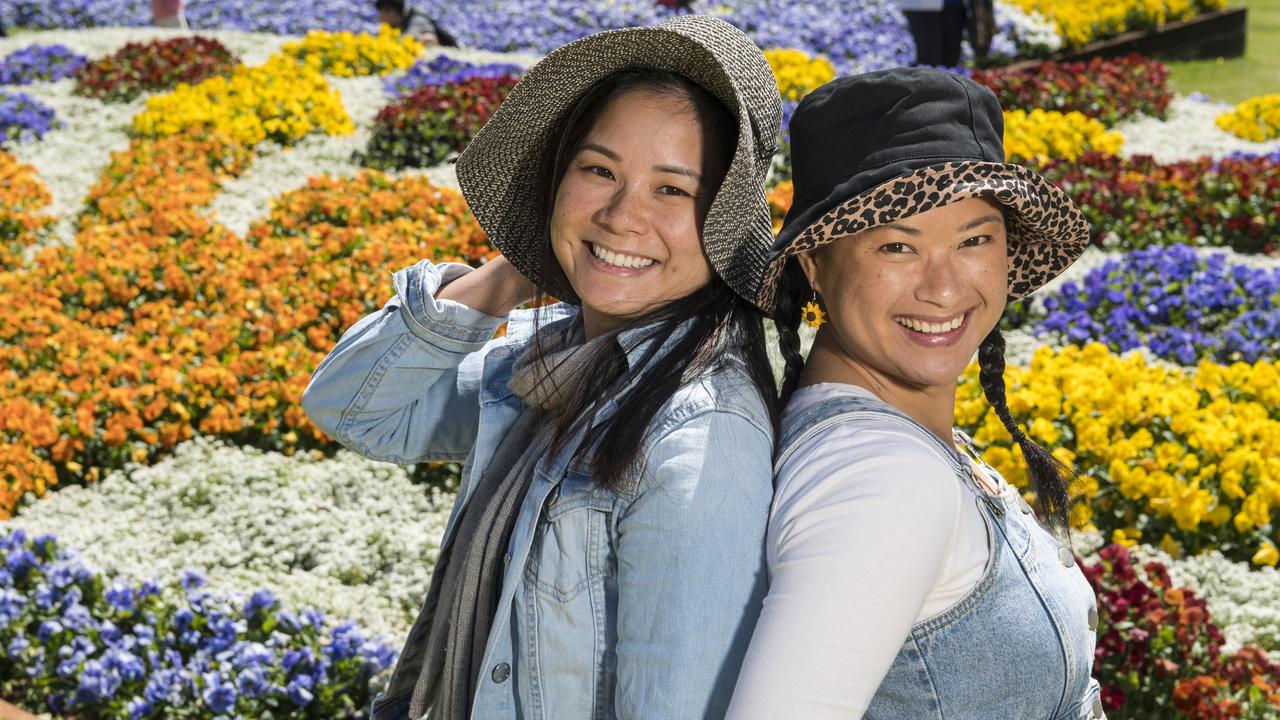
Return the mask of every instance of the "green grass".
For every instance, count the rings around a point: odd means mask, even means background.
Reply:
[[[1248,0],[1232,5],[1242,5],[1248,9],[1247,25],[1246,54],[1240,58],[1187,61],[1171,61],[1167,63],[1171,69],[1171,86],[1179,93],[1200,92],[1211,97],[1234,103],[1253,96],[1270,93],[1280,93],[1280,0]]]

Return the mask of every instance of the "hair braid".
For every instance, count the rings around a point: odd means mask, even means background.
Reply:
[[[780,391],[780,402],[785,405],[798,386],[805,362],[801,349],[801,340],[798,330],[802,317],[802,300],[808,287],[808,283],[797,262],[793,259],[787,261],[778,288],[776,306],[773,318],[779,339],[778,344],[785,366]]]
[[[987,400],[1022,451],[1028,467],[1032,487],[1036,494],[1038,508],[1052,531],[1062,535],[1068,534],[1068,516],[1070,500],[1067,490],[1069,484],[1075,477],[1074,471],[1026,435],[1013,419],[1006,402],[1006,388],[1004,380],[1005,358],[1005,342],[998,324],[984,340],[979,349],[980,382]]]

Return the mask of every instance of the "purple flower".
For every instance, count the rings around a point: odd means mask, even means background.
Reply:
[[[500,78],[509,75],[522,75],[525,69],[520,66],[511,64],[490,64],[478,65],[454,59],[446,55],[439,55],[429,60],[421,60],[404,72],[393,76],[384,83],[385,91],[393,97],[405,96],[422,87],[434,85],[456,84],[475,77]]]
[[[60,126],[53,110],[27,94],[0,92],[0,146],[20,142],[26,142],[39,139],[50,130]],[[34,563],[34,554],[24,548],[22,552],[29,556]],[[16,574],[20,574],[13,567],[11,554],[9,567]]]
[[[235,687],[224,682],[221,673],[217,672],[204,674],[205,688],[201,696],[206,706],[216,713],[225,713],[231,711],[235,707],[237,696]]]
[[[1201,255],[1184,244],[1134,250],[1118,261],[1109,261],[1088,273],[1079,284],[1069,281],[1043,300],[1044,314],[1033,327],[1038,334],[1056,335],[1076,344],[1099,340],[1118,352],[1145,346],[1157,356],[1190,365],[1203,358],[1226,362],[1272,359],[1280,355],[1280,269],[1261,269],[1228,263],[1226,254]]]
[[[32,83],[57,80],[72,76],[88,59],[61,45],[34,45],[13,52],[0,60],[0,85],[23,85]]]
[[[275,606],[277,601],[273,593],[265,589],[261,589],[253,593],[246,602],[244,608],[244,614],[247,616],[252,616],[259,611],[269,609]]]
[[[181,577],[181,585],[184,590],[190,591],[204,587],[207,582],[202,571],[194,568],[188,568],[183,570]]]

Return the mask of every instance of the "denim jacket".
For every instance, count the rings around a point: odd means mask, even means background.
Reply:
[[[723,716],[766,589],[764,539],[772,490],[773,435],[766,407],[744,373],[729,357],[719,370],[678,390],[643,432],[643,470],[617,491],[604,488],[573,455],[586,440],[580,432],[561,453],[540,460],[512,533],[496,618],[486,648],[471,717],[569,720],[592,718],[699,718]],[[531,313],[513,312],[504,337],[492,339],[503,320],[434,296],[440,287],[470,270],[465,265],[422,262],[394,275],[396,297],[349,329],[316,371],[302,399],[303,408],[320,428],[352,450],[371,458],[404,464],[427,460],[465,461],[460,491],[441,545],[444,552],[475,481],[524,405],[507,387],[514,363],[532,339]],[[373,720],[405,719],[416,675],[398,667],[389,687],[373,704]],[[401,654],[400,665],[421,651],[427,631],[421,614]],[[632,363],[645,350],[624,332],[618,339]],[[559,306],[550,310],[562,323],[577,322],[576,310]]]

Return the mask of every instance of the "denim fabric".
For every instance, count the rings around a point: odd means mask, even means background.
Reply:
[[[764,538],[772,492],[772,430],[766,407],[732,356],[716,372],[679,390],[647,427],[634,429],[644,440],[644,469],[617,491],[604,488],[573,455],[587,440],[581,432],[562,453],[541,459],[513,531],[495,624],[489,638],[472,717],[568,720],[625,717],[698,718],[723,716],[765,592]],[[348,330],[315,372],[302,404],[318,427],[346,446],[369,457],[401,463],[433,459],[465,461],[460,492],[441,544],[446,551],[474,481],[523,406],[507,386],[513,365],[532,339],[531,313],[513,312],[503,338],[491,339],[503,320],[434,296],[443,284],[469,271],[465,266],[424,262],[395,274],[396,297]],[[387,691],[374,702],[373,720],[405,719],[427,629],[424,612],[410,633]],[[631,363],[647,349],[625,332],[619,339]],[[577,322],[575,310],[560,305],[545,312],[556,323]]]
[[[1096,597],[1070,552],[1037,522],[1031,509],[1016,489],[1001,479],[1002,494],[982,498],[975,489],[974,498],[987,525],[990,558],[976,587],[950,608],[913,626],[864,716],[870,720],[906,718],[944,720],[1000,718],[1071,720],[1104,718],[1098,684],[1091,676],[1095,643]],[[791,453],[815,432],[834,423],[854,422],[899,429],[905,426],[928,438],[956,472],[957,481],[972,488],[968,460],[913,420],[884,403],[869,398],[850,396],[825,400],[786,420],[777,467],[781,468]],[[998,479],[997,472],[984,464],[986,471]]]

